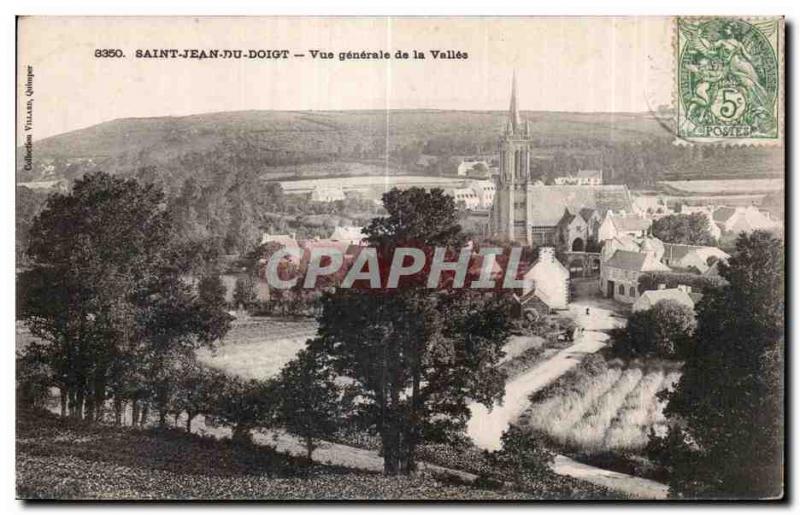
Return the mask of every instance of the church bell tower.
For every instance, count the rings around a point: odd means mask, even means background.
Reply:
[[[512,79],[511,97],[508,118],[505,129],[498,143],[500,159],[499,175],[496,179],[496,192],[491,216],[490,227],[492,236],[529,245],[532,243],[531,229],[528,223],[530,209],[527,191],[530,186],[530,172],[529,163],[531,142],[529,125],[527,121],[523,124],[518,111],[516,73]]]

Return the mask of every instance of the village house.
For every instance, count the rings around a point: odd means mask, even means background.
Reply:
[[[566,267],[555,258],[555,247],[540,247],[539,252],[539,257],[527,272],[522,276],[523,286],[522,295],[519,300],[524,309],[528,305],[534,305],[541,302],[546,307],[548,311],[566,309],[569,301],[569,284],[570,274]]]
[[[346,195],[341,187],[333,187],[315,186],[310,195],[310,200],[320,202],[332,202],[346,199]]]
[[[598,237],[599,241],[604,241],[619,236],[625,235],[635,237],[644,237],[650,229],[652,224],[652,220],[635,214],[617,213],[609,210],[606,214],[598,230]]]
[[[664,246],[664,252],[662,262],[671,268],[694,271],[703,275],[717,260],[726,260],[730,258],[728,254],[716,247],[666,243]]]
[[[653,308],[658,302],[665,301],[671,301],[688,307],[694,309],[696,300],[702,297],[700,294],[693,294],[690,286],[683,285],[679,285],[675,288],[667,289],[662,283],[657,290],[649,290],[642,293],[632,306],[632,311],[635,312],[647,310]]]
[[[738,234],[742,232],[749,233],[755,230],[770,230],[778,228],[782,225],[779,221],[772,219],[768,212],[762,211],[754,206],[740,207],[720,207],[713,211],[713,220],[719,227],[723,233],[729,233]]]
[[[365,237],[363,233],[363,227],[357,226],[336,226],[329,239],[332,242],[343,242],[349,245],[362,245]]]
[[[480,205],[480,199],[474,190],[470,188],[449,188],[445,190],[446,194],[451,196],[454,198],[456,206],[472,210],[477,209]]]
[[[639,296],[638,289],[639,278],[644,272],[659,271],[669,271],[670,269],[656,258],[653,251],[638,252],[627,250],[616,250],[609,260],[601,261],[601,271],[600,288],[604,296],[613,298],[621,303],[633,304]]]

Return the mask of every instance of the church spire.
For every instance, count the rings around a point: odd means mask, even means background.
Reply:
[[[517,133],[520,128],[521,130],[521,123],[517,103],[517,87],[516,70],[514,70],[512,78],[512,87],[509,114],[509,123],[511,127],[512,133]]]

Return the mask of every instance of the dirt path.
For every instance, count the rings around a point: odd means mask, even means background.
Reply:
[[[468,424],[467,433],[478,447],[493,451],[500,449],[500,438],[504,430],[519,417],[529,405],[529,396],[554,381],[582,361],[585,356],[598,351],[606,345],[608,336],[600,331],[617,327],[624,322],[613,313],[605,299],[589,298],[570,304],[570,314],[585,331],[582,337],[573,345],[563,350],[507,383],[503,404],[488,411],[483,405],[475,403],[470,406],[472,416]],[[657,482],[583,464],[562,455],[557,455],[552,468],[557,474],[566,475],[640,498],[663,499],[667,494],[667,486]]]

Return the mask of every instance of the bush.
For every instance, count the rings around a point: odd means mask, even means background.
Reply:
[[[682,272],[645,272],[639,276],[638,290],[640,294],[649,290],[657,290],[660,284],[664,284],[668,288],[675,288],[679,285],[686,285],[691,287],[693,291],[703,292],[723,286],[727,283],[723,278],[715,276],[705,276]]]

